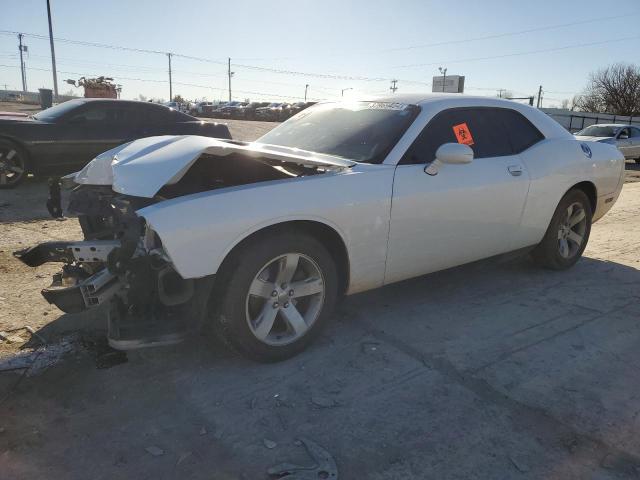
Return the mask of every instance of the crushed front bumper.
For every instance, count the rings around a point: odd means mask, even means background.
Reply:
[[[41,291],[44,298],[66,313],[77,313],[105,305],[108,313],[108,341],[113,348],[126,349],[173,344],[181,341],[191,332],[199,329],[207,309],[207,301],[213,285],[213,277],[197,280],[184,280],[173,268],[171,264],[159,256],[139,253],[123,262],[121,240],[89,240],[77,242],[48,242],[15,252],[14,256],[28,266],[35,267],[48,262],[63,262],[61,271],[53,276],[52,284]]]
[[[36,267],[48,262],[61,262],[65,264],[61,272],[55,275],[51,286],[42,290],[42,295],[50,304],[54,304],[61,310],[67,313],[77,313],[104,303],[111,299],[122,287],[118,277],[105,268],[98,265],[107,263],[109,255],[119,247],[121,243],[117,240],[100,240],[96,241],[66,242],[47,242],[20,251],[14,252],[14,256],[30,267]],[[76,263],[86,263],[94,268],[88,269],[79,267]]]

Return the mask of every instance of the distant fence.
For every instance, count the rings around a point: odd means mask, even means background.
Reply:
[[[546,113],[559,123],[565,128],[572,133],[579,131],[593,124],[606,123],[619,123],[640,125],[640,116],[626,116],[607,114],[603,114],[583,112],[577,112],[561,109],[543,108],[542,111]]]
[[[25,92],[18,90],[0,90],[0,101],[9,102],[16,102],[28,104],[33,104],[37,105],[40,104],[40,97],[39,92]],[[64,95],[59,95],[54,100],[55,103],[60,103],[79,97]]]

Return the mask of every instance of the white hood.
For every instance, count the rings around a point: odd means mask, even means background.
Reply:
[[[203,154],[222,156],[240,152],[263,159],[312,166],[319,166],[332,169],[342,169],[354,166],[356,162],[332,156],[319,154],[293,148],[259,144],[241,144],[200,136],[157,136],[140,139],[117,147],[99,155],[81,170],[71,176],[76,183],[92,185],[111,185],[113,190],[119,193],[135,196],[152,198],[164,185],[178,182],[195,161]]]

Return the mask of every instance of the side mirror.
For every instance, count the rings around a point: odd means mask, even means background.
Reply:
[[[440,146],[436,152],[436,160],[446,164],[466,164],[472,162],[474,155],[473,150],[468,145],[457,143],[448,143]]]
[[[456,143],[448,143],[440,146],[436,152],[436,158],[432,163],[426,166],[424,170],[427,174],[432,176],[436,175],[443,164],[456,164],[458,165],[471,163],[474,155],[473,150],[467,145]]]
[[[630,137],[627,134],[623,133],[621,133],[618,137],[618,139],[623,140],[627,139]]]

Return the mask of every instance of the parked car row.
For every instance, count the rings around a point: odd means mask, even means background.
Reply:
[[[250,102],[232,101],[230,102],[220,102],[216,104],[209,102],[201,102],[195,105],[191,113],[199,116],[213,118],[226,118],[252,120],[273,121],[280,122],[287,119],[317,102],[299,102],[295,103],[273,102]]]
[[[29,174],[67,173],[78,170],[99,154],[120,145],[140,138],[162,135],[194,135],[231,139],[228,128],[223,124],[201,121],[172,107],[148,102],[108,99],[86,99],[82,98],[65,102],[31,116],[20,114],[0,116],[0,189],[15,187]]]

